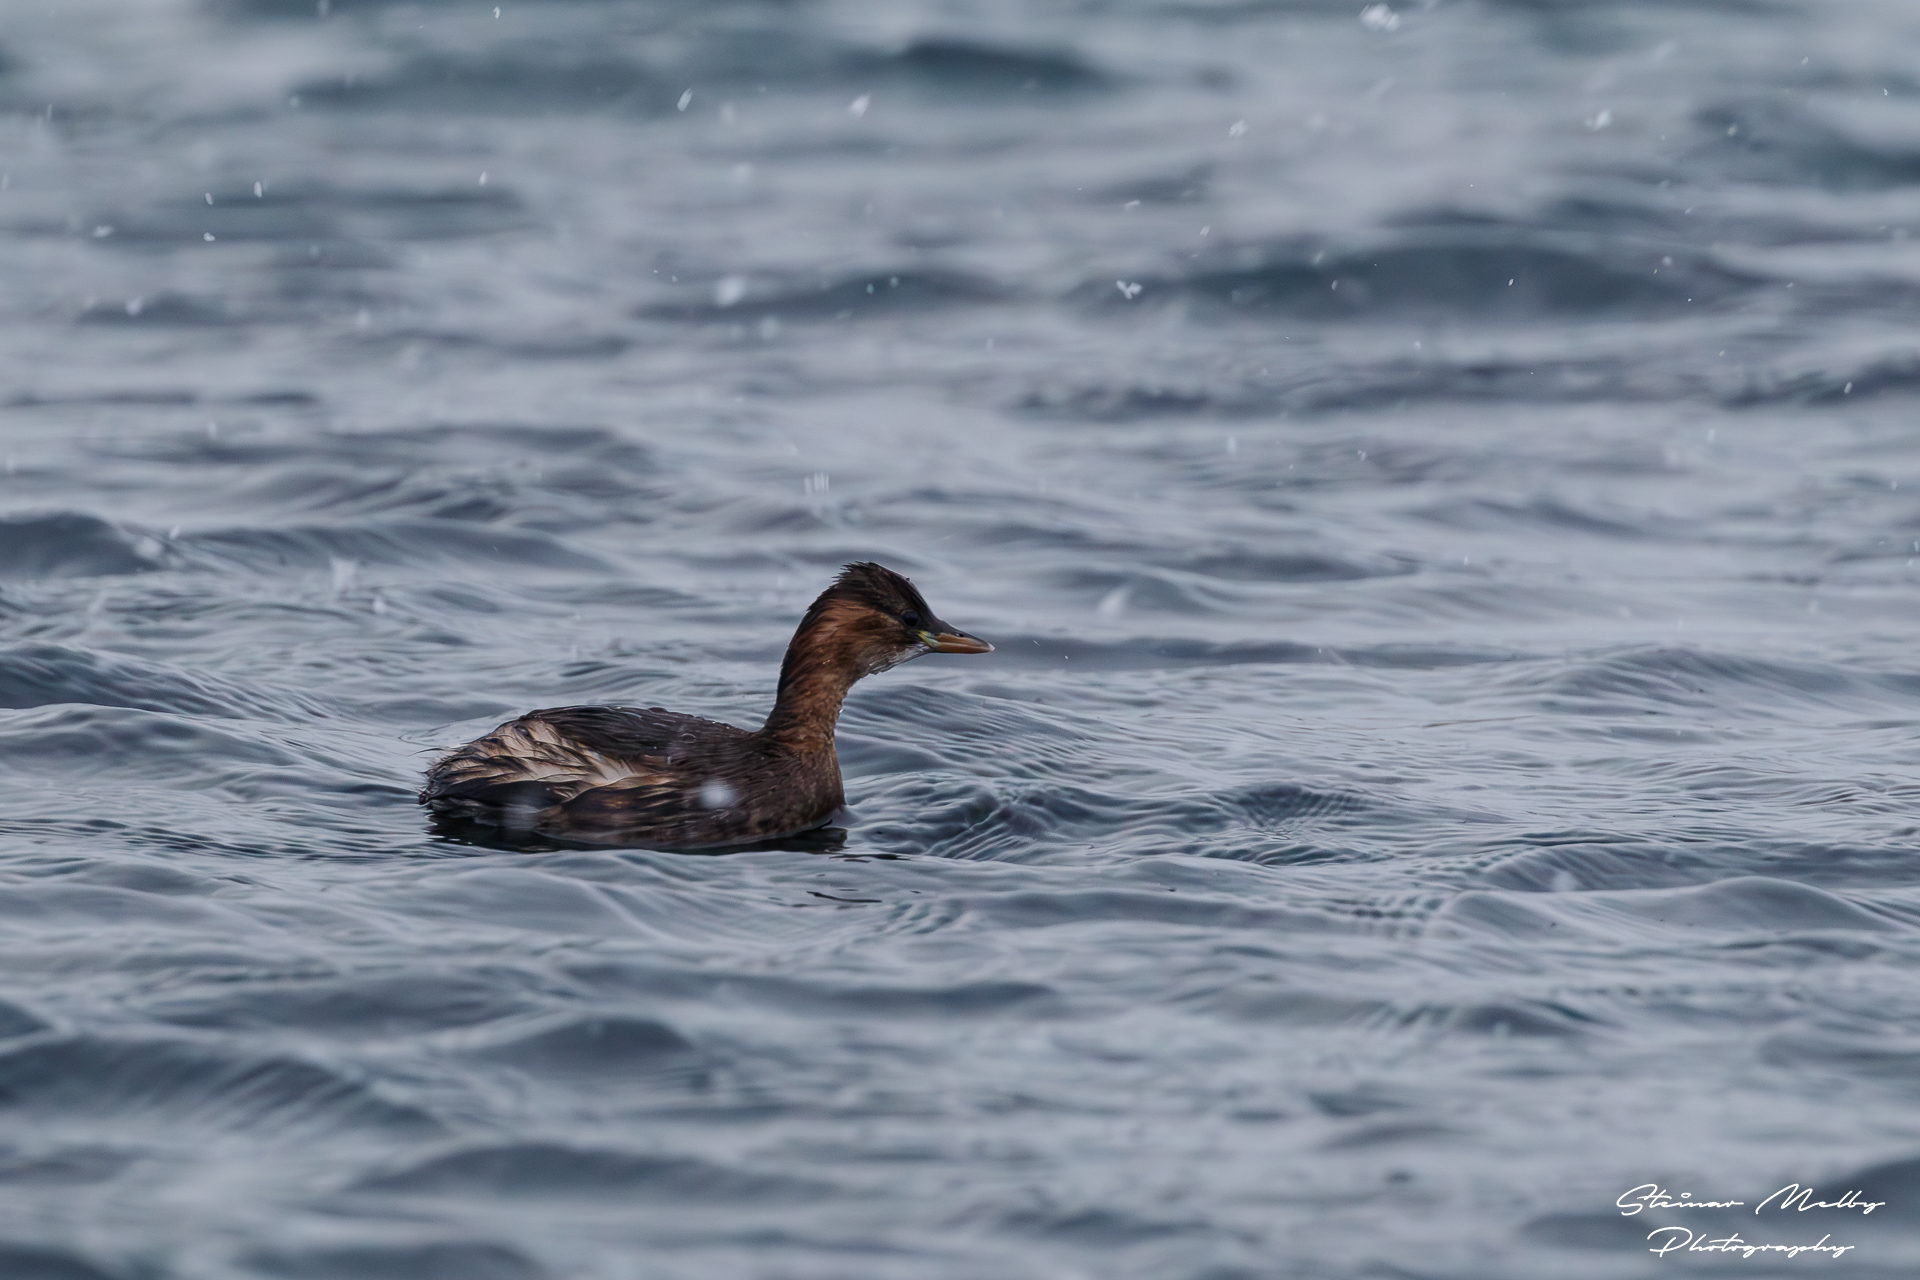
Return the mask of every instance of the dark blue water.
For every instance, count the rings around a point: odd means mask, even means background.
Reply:
[[[10,1280],[1125,1280],[1913,1275],[1920,1247],[1920,12],[1909,0],[1464,0],[1367,8],[1358,1],[510,1],[43,0],[0,7],[0,1275]],[[857,688],[840,735],[854,819],[843,842],[709,858],[631,851],[510,853],[434,837],[413,798],[432,754],[533,707],[615,700],[758,724],[791,626],[839,565],[862,558],[911,573],[942,616],[997,643],[991,658],[928,658]],[[1749,1205],[1790,1182],[1884,1201],[1880,1210],[1621,1212],[1615,1198],[1641,1184]],[[1648,1253],[1659,1225],[1853,1248],[1841,1257]]]

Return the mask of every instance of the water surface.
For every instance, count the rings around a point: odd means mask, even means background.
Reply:
[[[4,7],[0,85],[0,1270],[13,1280],[438,1280],[1644,1277],[1703,1262],[1725,1274],[1912,1275],[1920,1220],[1920,783],[1920,429],[1920,10],[1902,0],[1467,0],[1362,11],[1358,1],[766,2],[67,0]],[[503,852],[434,837],[413,798],[432,753],[532,707],[617,700],[757,724],[798,613],[853,558],[909,572],[942,616],[997,643],[991,658],[928,658],[857,688],[840,737],[855,820],[841,841],[715,858],[628,851]],[[1751,1204],[1787,1182],[1872,1192],[1884,1209],[1711,1220],[1756,1242],[1852,1244],[1843,1258],[1653,1257],[1646,1232],[1699,1219],[1612,1207],[1643,1183]]]

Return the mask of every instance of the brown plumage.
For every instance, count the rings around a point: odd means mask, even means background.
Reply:
[[[928,652],[984,653],[993,647],[936,619],[910,580],[875,563],[854,563],[811,604],[787,648],[772,712],[758,732],[657,708],[583,706],[531,711],[434,763],[419,799],[441,815],[521,834],[665,848],[707,848],[752,842],[812,829],[825,823],[844,803],[833,733],[844,698],[854,681]]]

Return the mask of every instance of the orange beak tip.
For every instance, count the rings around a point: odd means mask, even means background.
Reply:
[[[989,643],[972,636],[947,632],[943,632],[933,636],[933,652],[964,654],[976,654],[993,652],[993,646]]]

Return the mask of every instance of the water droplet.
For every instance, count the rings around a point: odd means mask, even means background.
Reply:
[[[681,112],[685,112],[693,99],[693,91],[688,87],[680,96],[676,105],[676,109]]]
[[[1401,24],[1401,17],[1386,4],[1379,3],[1368,6],[1361,11],[1360,22],[1370,30],[1381,32],[1390,32],[1398,29]]]
[[[718,280],[714,287],[715,305],[725,308],[735,305],[746,296],[749,285],[748,277],[741,275],[727,275]]]
[[[1246,119],[1238,119],[1229,128],[1228,133],[1230,137],[1240,137],[1246,134],[1248,130],[1248,125]]]
[[[848,111],[857,118],[863,117],[869,109],[872,99],[871,94],[862,94],[853,100],[848,107]]]

